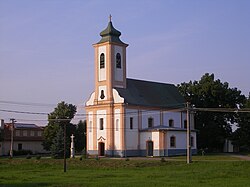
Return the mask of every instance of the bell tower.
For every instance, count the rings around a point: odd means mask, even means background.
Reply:
[[[94,103],[97,104],[113,103],[113,88],[117,87],[122,88],[126,88],[126,48],[128,44],[123,43],[120,39],[121,32],[114,28],[111,20],[111,16],[110,14],[108,26],[100,33],[101,39],[99,42],[93,45],[95,52],[95,96]]]

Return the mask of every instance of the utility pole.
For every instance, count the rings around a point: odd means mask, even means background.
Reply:
[[[10,158],[13,158],[13,150],[14,136],[14,126],[15,122],[16,122],[14,118],[11,118],[10,120],[12,124],[11,127],[11,136],[10,151]]]
[[[66,172],[66,123],[64,120],[64,172]]]
[[[190,164],[192,161],[191,144],[190,140],[191,141],[190,123],[189,108],[189,102],[187,102],[187,164]]]

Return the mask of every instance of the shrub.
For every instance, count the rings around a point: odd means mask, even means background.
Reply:
[[[25,155],[29,155],[27,154],[31,155],[32,153],[32,151],[30,150],[17,150],[19,151],[13,150],[13,154],[14,156]]]
[[[100,160],[100,158],[97,154],[95,158],[96,160]]]
[[[41,155],[37,155],[36,158],[38,160],[42,159],[41,158]]]
[[[166,162],[165,158],[163,156],[160,161],[162,162]]]

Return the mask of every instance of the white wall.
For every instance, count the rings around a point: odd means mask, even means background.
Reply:
[[[181,113],[179,112],[172,112],[164,111],[163,114],[163,125],[165,126],[169,126],[169,121],[170,119],[174,120],[174,127],[181,128]]]
[[[106,46],[102,46],[98,48],[98,58],[97,56],[98,60],[97,59],[98,63],[98,70],[99,74],[98,79],[99,81],[103,81],[106,80],[106,75],[107,63],[107,59]],[[100,56],[103,52],[105,56],[105,68],[100,69]]]
[[[153,148],[155,149],[159,149],[159,132],[141,132],[140,137],[140,149],[145,150],[146,148],[146,142],[151,140],[152,142],[153,140]]]
[[[138,149],[139,144],[138,139],[138,110],[132,109],[126,109],[125,128],[125,134],[126,148],[127,150]],[[133,129],[130,129],[130,117],[133,117]]]
[[[168,131],[167,134],[167,136],[165,136],[165,142],[167,142],[167,148],[170,149],[186,149],[187,147],[187,136],[186,131]],[[176,138],[176,147],[170,147],[170,138],[171,136],[175,136]],[[192,132],[191,135],[194,139],[194,146],[191,148],[194,149],[196,148],[196,133]]]
[[[42,142],[43,141],[14,141],[13,146],[13,150],[18,150],[18,144],[22,144],[22,150],[30,150],[34,153],[47,153],[47,151],[43,149]],[[0,155],[8,155],[10,151],[10,141],[6,141],[3,143],[2,141],[1,146],[2,146],[1,148]]]
[[[142,112],[142,129],[148,128],[148,118],[151,118],[149,117],[153,118],[153,122],[154,126],[158,126],[161,125],[160,122],[160,111],[154,110],[145,110],[143,111]]]

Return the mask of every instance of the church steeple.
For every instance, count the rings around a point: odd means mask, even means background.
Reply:
[[[115,29],[112,23],[111,18],[111,14],[109,18],[110,19],[107,27],[100,33],[101,39],[97,44],[103,43],[106,42],[112,42],[122,44],[124,44],[127,45],[121,41],[119,37],[120,37],[121,33],[121,32]]]

